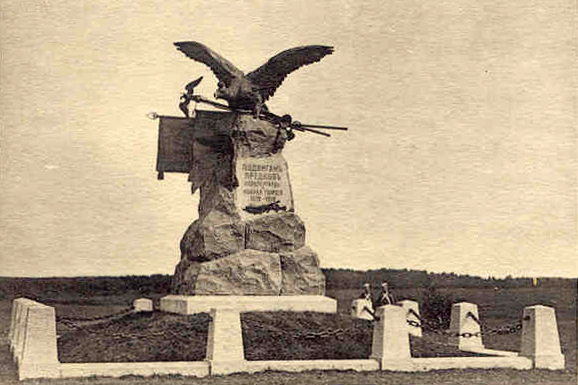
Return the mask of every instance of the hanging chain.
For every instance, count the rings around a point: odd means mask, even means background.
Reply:
[[[55,321],[60,322],[65,321],[88,322],[104,320],[116,317],[130,313],[134,312],[134,306],[130,306],[118,312],[102,316],[88,317],[79,317],[57,316]]]

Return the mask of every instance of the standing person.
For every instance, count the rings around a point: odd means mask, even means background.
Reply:
[[[382,306],[395,303],[393,296],[390,292],[388,287],[388,283],[386,282],[382,282],[381,294],[378,302],[378,306]]]
[[[372,297],[370,285],[369,283],[365,283],[363,286],[364,288],[359,298],[362,299],[372,302]]]

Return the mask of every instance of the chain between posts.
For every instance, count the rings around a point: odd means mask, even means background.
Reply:
[[[513,334],[518,332],[522,330],[523,324],[521,320],[513,324],[508,325],[497,328],[492,329],[488,329],[487,325],[481,323],[477,316],[471,312],[466,313],[466,317],[470,317],[472,319],[483,329],[480,335],[492,335],[499,334],[497,335]]]
[[[429,321],[422,318],[412,309],[407,312],[417,319],[406,319],[407,324],[413,327],[420,328],[426,332],[430,332],[434,334],[456,337],[470,338],[475,337],[480,337],[484,335],[500,335],[513,334],[519,332],[522,328],[522,321],[516,323],[492,329],[487,329],[472,312],[468,312],[465,316],[473,319],[484,330],[472,333],[468,332],[462,333],[453,333],[447,330],[441,329],[441,322]],[[104,321],[134,312],[134,306],[130,306],[118,312],[102,316],[90,317],[78,317],[56,316],[57,322],[75,330],[96,334],[97,333],[74,323],[77,322],[83,322]],[[345,329],[342,328],[334,329],[329,328],[321,331],[314,331],[290,333],[282,330],[270,331],[271,334],[278,337],[283,336],[292,338],[309,340],[319,338],[338,337],[353,330],[358,329],[357,326]],[[112,334],[112,338],[137,338],[158,337],[174,333],[168,330],[162,332],[142,334],[144,335],[122,333]],[[258,321],[246,320],[261,329],[266,329]]]
[[[274,337],[279,337],[283,336],[287,338],[312,340],[311,339],[334,337],[339,338],[343,335],[358,328],[355,327],[352,327],[345,329],[342,328],[334,329],[329,328],[324,330],[315,332],[316,331],[298,332],[292,333],[281,330],[269,331]],[[267,330],[262,324],[257,321],[247,320],[248,322],[253,324],[256,327],[263,330]]]
[[[109,319],[112,318],[130,313],[134,311],[134,306],[130,306],[118,312],[102,316],[90,317],[79,317],[57,316],[55,321],[60,322],[73,321],[80,322],[89,322]]]
[[[131,313],[133,309],[128,308],[122,311],[105,316],[88,318],[70,317],[57,317],[57,323],[64,325],[76,331],[87,333],[93,335],[102,335],[102,330],[91,330],[90,327],[94,325],[81,326],[72,321],[91,321],[109,319],[119,316]],[[159,337],[163,337],[170,335],[174,338],[180,339],[183,337],[168,329],[157,332],[148,332],[144,334],[124,333],[120,332],[114,333],[106,333],[110,338],[117,339],[151,338]],[[199,319],[191,321],[191,325],[197,325],[206,322],[206,320]],[[64,331],[65,335],[71,331]],[[60,338],[62,334],[57,337]],[[102,323],[97,324],[101,325]]]
[[[165,336],[170,335],[174,338],[180,339],[181,337],[171,330],[167,329],[162,331],[156,332],[148,332],[145,334],[123,333],[113,333],[107,334],[110,338],[118,340],[119,339],[133,339],[144,338],[167,337]],[[72,322],[66,321],[59,321],[63,324],[74,329],[74,330],[87,333],[93,335],[102,335],[102,331],[97,331],[91,330],[87,328],[81,327],[77,325]],[[58,338],[62,337],[62,335],[58,335]]]
[[[56,316],[56,322],[66,326],[77,331],[81,331],[86,332],[92,334],[99,334],[95,332],[90,330],[85,327],[82,327],[74,322],[86,322],[103,321],[108,320],[134,312],[134,306],[130,306],[118,312],[102,316],[90,317],[76,317],[60,316]]]
[[[496,334],[500,335],[518,333],[522,328],[522,323],[518,322],[514,324],[503,326],[499,328],[472,333],[453,333],[447,330],[441,329],[439,324],[432,326],[432,321],[428,326],[428,321],[421,318],[414,312],[410,311],[419,321],[411,319],[406,320],[409,325],[415,327],[420,327],[425,331],[440,335],[455,337],[462,337],[466,338],[479,337],[483,335],[491,335]],[[330,328],[322,331],[314,332],[311,331],[307,332],[290,333],[282,330],[270,331],[273,336],[281,337],[282,336],[293,338],[309,339],[324,338],[345,334],[358,328],[355,327],[344,329],[332,329]],[[264,329],[266,328],[257,321],[246,320],[258,328]]]
[[[483,335],[487,335],[500,334],[498,335],[518,333],[522,327],[521,322],[496,329],[488,330],[472,333],[455,333],[429,325],[423,319],[419,318],[421,322],[415,320],[409,319],[406,320],[409,325],[415,327],[420,327],[425,331],[440,335],[455,337],[462,337],[467,338],[480,337]],[[358,328],[355,327],[344,329],[330,329],[314,332],[313,331],[292,333],[281,330],[269,331],[273,336],[280,337],[282,336],[291,338],[304,339],[309,339],[324,338],[336,336],[338,337]],[[254,326],[260,329],[265,329],[265,327],[256,321],[249,320]]]
[[[484,335],[500,335],[513,334],[519,332],[523,326],[521,321],[516,322],[516,323],[492,329],[488,329],[486,325],[481,324],[478,318],[473,313],[469,312],[465,316],[472,318],[483,330],[472,333],[468,332],[460,333],[452,333],[449,331],[429,326],[426,321],[421,318],[416,312],[410,309],[409,313],[413,314],[419,321],[411,319],[406,320],[409,325],[415,327],[421,327],[424,331],[433,332],[434,334],[447,335],[454,337],[461,337],[465,338],[480,337]]]

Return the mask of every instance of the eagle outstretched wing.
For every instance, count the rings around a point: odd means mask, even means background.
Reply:
[[[229,85],[232,77],[239,76],[244,76],[243,72],[236,68],[232,63],[209,48],[200,43],[191,41],[184,42],[175,42],[174,45],[189,58],[203,63],[209,67],[218,79],[228,85]]]
[[[203,79],[203,76],[202,76],[197,79],[188,83],[185,87],[186,91],[192,95],[194,91],[194,88],[198,86]]]
[[[248,74],[247,77],[253,85],[259,87],[258,91],[264,101],[273,95],[288,74],[303,66],[319,61],[326,55],[333,53],[333,47],[316,45],[298,47],[286,50],[269,59],[266,63],[254,71]]]

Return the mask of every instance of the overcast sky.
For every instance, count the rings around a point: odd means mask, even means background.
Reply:
[[[300,45],[322,44],[335,46],[335,54],[289,75],[267,106],[278,114],[288,113],[301,122],[349,126],[348,133],[337,132],[330,138],[302,133],[283,150],[289,164],[296,211],[307,225],[307,243],[318,252],[322,266],[363,269],[400,268],[499,276],[553,276],[578,277],[576,181],[577,161],[577,69],[576,2],[571,0],[515,1],[482,0],[294,1],[127,1],[0,0],[0,276],[68,276],[172,273],[180,257],[178,243],[189,224],[197,218],[198,195],[192,196],[185,174],[167,174],[163,182],[156,179],[155,165],[159,122],[146,119],[147,112],[179,116],[178,98],[185,83],[204,75],[199,92],[210,97],[216,88],[216,79],[204,65],[192,61],[173,48],[173,41],[194,40],[207,44],[247,73],[281,50]]]

